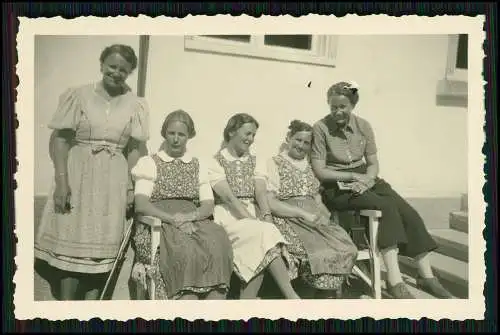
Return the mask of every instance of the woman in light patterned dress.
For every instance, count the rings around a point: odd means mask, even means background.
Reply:
[[[247,114],[235,114],[229,120],[224,131],[224,141],[222,149],[214,156],[209,174],[212,187],[216,194],[216,205],[214,211],[214,220],[227,231],[233,247],[235,272],[241,280],[243,285],[240,293],[240,299],[256,299],[263,280],[264,270],[268,270],[274,279],[286,299],[300,299],[291,284],[287,266],[289,261],[285,246],[288,243],[273,224],[266,195],[265,170],[258,162],[255,156],[249,152],[259,125],[253,117]]]
[[[160,300],[173,299],[191,300],[206,299],[225,299],[228,290],[233,269],[233,257],[231,244],[224,229],[212,221],[214,203],[213,191],[208,181],[208,169],[199,159],[186,152],[186,143],[197,134],[192,118],[185,111],[179,110],[169,114],[164,121],[161,132],[165,140],[161,150],[153,155],[142,157],[132,171],[136,184],[135,195],[136,213],[162,219],[162,224],[160,244],[151,268],[151,235],[149,227],[143,224],[139,224],[133,238],[138,262],[134,266],[132,277],[146,288],[145,277],[151,275],[155,282],[156,294],[152,299]]]
[[[49,125],[53,132],[50,139],[50,154],[55,170],[54,184],[44,210],[35,240],[35,257],[48,263],[54,270],[56,281],[50,284],[56,288],[57,299],[65,300],[93,300],[98,298],[117,255],[125,232],[127,205],[133,205],[133,186],[129,171],[135,165],[149,137],[148,109],[144,100],[132,93],[125,81],[137,65],[137,58],[132,48],[125,45],[113,45],[103,50],[100,60],[103,78],[99,82],[69,89],[60,96],[59,105]]]
[[[293,278],[300,278],[309,290],[305,294],[309,297],[330,297],[334,291],[341,294],[341,288],[344,281],[351,272],[357,257],[357,249],[346,231],[333,221],[330,213],[323,203],[319,192],[320,183],[312,170],[308,157],[311,148],[312,134],[312,127],[308,124],[295,119],[290,123],[286,144],[282,151],[268,162],[268,188],[269,204],[274,218],[274,222],[281,232],[291,243],[287,248],[294,260],[292,264]]]

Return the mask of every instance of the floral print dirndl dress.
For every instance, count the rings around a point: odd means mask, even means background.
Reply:
[[[233,266],[233,255],[230,241],[224,229],[214,223],[211,217],[206,219],[194,222],[196,230],[193,234],[188,234],[168,223],[162,223],[160,245],[151,263],[151,233],[149,227],[143,224],[138,224],[133,238],[137,262],[149,269],[148,274],[154,279],[156,290],[155,300],[177,299],[184,294],[203,294],[216,290],[224,294],[228,292]],[[197,158],[186,155],[181,159],[175,159],[168,156],[164,151],[141,159],[132,172],[136,180],[136,194],[149,195],[152,203],[164,211],[173,214],[181,212],[186,213],[194,211],[203,200],[213,200],[213,193],[206,177],[206,170]]]
[[[351,272],[357,257],[357,248],[346,231],[332,220],[325,207],[318,203],[320,183],[314,174],[310,165],[307,160],[295,162],[289,158],[285,151],[284,152],[272,158],[268,163],[269,189],[276,194],[277,199],[294,206],[298,206],[307,211],[319,215],[319,220],[313,224],[306,224],[296,218],[289,218],[274,216],[274,221],[279,230],[291,243],[287,248],[293,259],[291,269],[294,278],[300,277],[307,285],[320,290],[338,290],[346,278]]]

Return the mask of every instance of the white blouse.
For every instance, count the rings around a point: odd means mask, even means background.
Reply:
[[[156,179],[157,179],[157,167],[151,155],[147,155],[140,158],[134,167],[131,172],[133,178],[135,182],[135,195],[144,195],[150,197],[152,194]],[[213,192],[209,182],[207,166],[199,159],[200,168],[199,171],[199,187],[200,201],[207,200],[213,200],[214,198]],[[166,162],[170,162],[177,159],[170,156],[164,151],[160,151],[156,153],[160,159]],[[185,153],[182,157],[177,158],[182,160],[183,162],[188,163],[192,161],[193,157],[189,153]]]
[[[212,157],[210,163],[208,171],[208,175],[209,181],[212,187],[216,185],[219,182],[226,179],[226,174],[224,168],[220,164],[215,157]],[[257,179],[263,180],[267,183],[267,173],[266,169],[265,160],[260,159],[256,155],[256,167],[254,171],[254,178]],[[245,162],[250,159],[250,154],[247,154],[241,157],[235,157],[228,152],[227,147],[221,150],[222,156],[227,160],[231,162],[236,161]]]

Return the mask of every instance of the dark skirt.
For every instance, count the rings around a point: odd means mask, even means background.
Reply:
[[[293,198],[282,201],[294,206],[298,206],[309,212],[322,215],[321,224],[306,224],[295,218],[274,217],[275,224],[286,239],[291,243],[287,248],[293,259],[294,263],[292,267],[292,278],[299,277],[308,285],[314,288],[324,290],[336,290],[340,288],[345,279],[351,272],[357,257],[357,249],[345,230],[324,215],[315,200],[310,198]]]
[[[401,254],[412,258],[427,252],[431,252],[437,248],[437,245],[429,233],[419,213],[404,199],[382,178],[377,178],[374,186],[359,196],[348,190],[340,190],[336,183],[324,183],[322,193],[323,201],[330,211],[344,212],[348,211],[368,209],[379,210],[382,212],[378,233],[378,248],[383,249],[395,246],[399,248]],[[359,173],[366,173],[366,166],[362,166],[357,168],[344,171],[349,171]],[[343,220],[347,220],[350,216],[344,215],[340,215]],[[350,224],[343,224],[344,228]],[[351,216],[353,221],[355,216]]]
[[[176,299],[185,293],[204,294],[216,289],[224,293],[228,291],[233,268],[233,256],[231,244],[224,229],[210,219],[195,222],[196,231],[191,234],[185,233],[171,225],[166,223],[162,224],[160,243],[155,259],[151,263],[150,250],[151,237],[149,227],[142,225],[138,226],[134,239],[138,261],[147,265],[152,264],[150,275],[155,280],[156,292],[155,300]],[[190,212],[197,208],[193,202],[184,200],[164,200],[154,204],[168,213]]]

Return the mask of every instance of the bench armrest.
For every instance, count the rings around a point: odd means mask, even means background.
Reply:
[[[360,215],[368,217],[377,218],[383,217],[382,216],[382,212],[379,210],[360,210]]]

